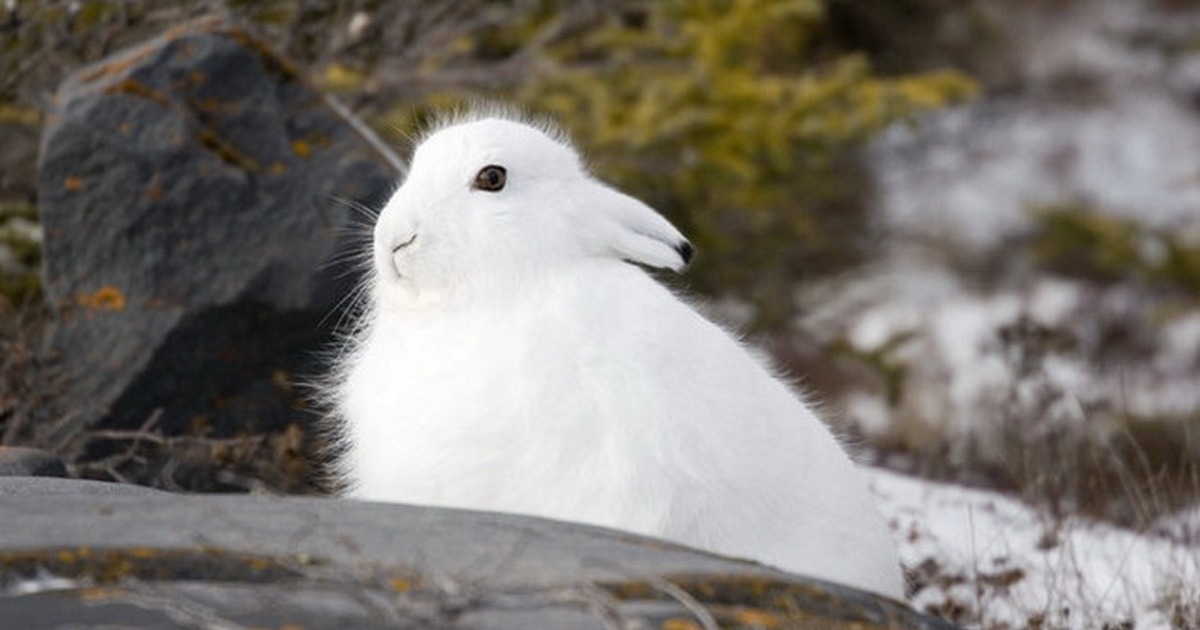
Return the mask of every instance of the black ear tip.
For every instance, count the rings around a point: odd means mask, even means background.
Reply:
[[[695,251],[692,245],[688,241],[684,241],[675,247],[676,250],[683,260],[684,264],[688,264],[691,260]]]

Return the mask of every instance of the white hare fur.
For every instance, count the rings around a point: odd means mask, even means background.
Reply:
[[[692,251],[685,238],[657,212],[591,177],[576,152],[559,133],[503,114],[480,114],[448,123],[419,142],[406,180],[382,209],[374,233],[370,304],[335,379],[333,401],[345,450],[338,469],[351,497],[524,514],[617,528],[764,563],[895,597],[903,596],[896,549],[859,472],[826,427],[773,371],[723,329],[711,323],[632,263],[681,271]],[[482,168],[502,166],[508,177],[499,191],[473,185]]]

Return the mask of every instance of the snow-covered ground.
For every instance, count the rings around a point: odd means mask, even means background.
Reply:
[[[1143,629],[1200,627],[1200,509],[1161,525],[1156,533],[1140,533],[1079,519],[1057,521],[1020,502],[1000,494],[916,479],[872,468],[871,484],[900,544],[902,560],[915,574],[916,590],[910,601],[916,609],[938,613],[970,628],[1120,628]]]

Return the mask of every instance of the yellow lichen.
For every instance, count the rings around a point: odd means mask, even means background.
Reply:
[[[325,67],[320,80],[322,87],[333,92],[349,92],[360,89],[366,81],[366,75],[362,72],[349,67],[343,64],[334,62]]]
[[[41,114],[40,110],[8,104],[0,104],[0,124],[12,124],[30,127],[36,127],[41,121]]]
[[[127,94],[137,96],[144,99],[149,100],[163,107],[170,107],[170,100],[167,95],[133,79],[125,79],[117,83],[108,87],[104,91],[108,94]]]
[[[165,192],[159,181],[156,175],[143,193],[144,198],[149,201],[156,201],[160,200],[165,196]]]
[[[245,560],[247,567],[256,570],[265,570],[273,567],[275,563],[274,561],[266,558],[250,557]]]
[[[146,559],[154,557],[158,554],[157,550],[145,547],[135,547],[129,549],[128,552],[132,557],[140,559]]]
[[[670,618],[662,622],[661,626],[662,630],[702,630],[702,626],[696,622],[690,619],[680,618]]]
[[[257,160],[240,152],[231,144],[227,142],[210,129],[203,129],[197,137],[201,145],[213,151],[223,161],[248,171],[256,171],[260,168]]]
[[[292,142],[291,147],[293,152],[298,156],[302,158],[308,158],[312,151],[312,147],[306,140],[298,139]]]
[[[98,311],[107,311],[118,312],[124,310],[126,303],[126,299],[123,293],[117,288],[110,285],[106,285],[89,294],[82,295],[77,298],[78,303],[82,306],[91,310]]]
[[[783,621],[777,613],[758,609],[744,608],[736,608],[730,611],[730,616],[740,624],[752,627],[766,629],[782,627]]]
[[[124,592],[122,590],[110,587],[90,587],[80,591],[80,598],[85,601],[98,601],[114,599]]]

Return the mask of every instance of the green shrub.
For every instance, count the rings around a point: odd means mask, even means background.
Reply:
[[[1194,297],[1200,297],[1200,244],[1185,234],[1149,227],[1135,220],[1114,217],[1087,207],[1066,204],[1039,206],[1030,210],[1036,224],[1029,250],[1035,263],[1054,272],[1106,282],[1122,280],[1151,283]]]

